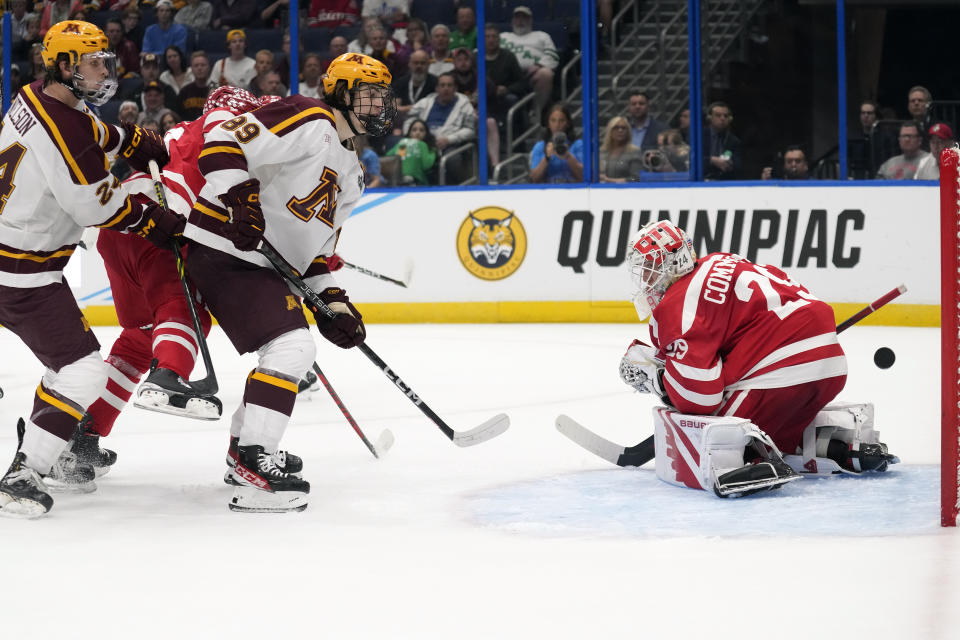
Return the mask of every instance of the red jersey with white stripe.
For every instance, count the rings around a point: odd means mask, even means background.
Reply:
[[[837,339],[832,309],[776,267],[755,264],[735,254],[713,253],[698,261],[696,268],[671,286],[653,312],[650,323],[651,337],[660,357],[665,361],[664,385],[675,407],[682,412],[696,414],[713,414],[733,392],[742,389],[775,389],[846,375],[846,359]]]

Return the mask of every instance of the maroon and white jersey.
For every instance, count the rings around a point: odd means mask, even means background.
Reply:
[[[757,265],[735,254],[713,253],[700,260],[694,270],[673,284],[653,311],[650,323],[651,338],[660,358],[665,359],[664,385],[674,406],[683,413],[713,414],[733,392],[743,389],[775,389],[845,375],[847,371],[846,359],[837,339],[832,309],[776,267]]]
[[[142,207],[109,171],[108,154],[116,153],[123,140],[123,130],[100,121],[82,101],[74,108],[44,94],[41,80],[23,87],[3,119],[0,131],[0,285],[29,288],[62,282],[62,272],[81,237],[85,226],[124,230],[142,219]]]
[[[198,167],[206,181],[189,216],[185,235],[195,241],[259,266],[272,267],[258,252],[238,250],[221,232],[230,217],[219,197],[232,187],[251,178],[259,180],[261,205],[265,220],[265,239],[297,270],[306,277],[328,273],[323,258],[334,252],[338,231],[362,195],[364,187],[362,170],[355,151],[345,148],[340,142],[331,108],[319,100],[298,95],[285,98],[223,122],[206,133],[204,145],[198,157]]]

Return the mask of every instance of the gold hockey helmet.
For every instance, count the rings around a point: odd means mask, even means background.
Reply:
[[[338,57],[331,62],[323,79],[324,99],[346,116],[352,112],[363,126],[362,132],[354,128],[353,120],[347,117],[348,124],[355,134],[367,133],[373,136],[382,136],[391,131],[392,122],[396,114],[396,99],[391,85],[392,75],[383,63],[370,56],[357,53],[347,53]],[[345,98],[348,93],[350,98],[349,103]]]
[[[346,89],[353,89],[357,84],[362,83],[390,85],[392,81],[392,75],[384,64],[368,55],[357,53],[347,53],[339,56],[331,62],[323,79],[324,91],[328,94],[333,94],[338,81],[342,80],[347,83]]]
[[[57,59],[60,54],[68,54],[70,65],[77,65],[82,55],[108,50],[109,45],[108,40],[102,30],[95,25],[88,22],[73,20],[68,20],[53,25],[47,32],[43,41],[42,54],[45,66],[49,68],[57,66]]]

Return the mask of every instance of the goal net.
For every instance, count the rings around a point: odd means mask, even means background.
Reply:
[[[960,343],[960,175],[957,168],[960,163],[960,151],[955,147],[943,151],[940,160],[941,246],[941,348],[942,352],[941,393],[941,525],[946,526],[956,526],[960,500],[958,489],[960,485],[960,461],[957,456],[960,444],[960,355],[957,348]]]

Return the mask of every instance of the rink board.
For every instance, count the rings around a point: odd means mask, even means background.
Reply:
[[[931,241],[939,227],[937,186],[848,186],[834,183],[830,186],[776,186],[507,189],[464,189],[425,191],[379,191],[366,194],[343,229],[338,251],[349,262],[401,280],[413,269],[407,289],[344,268],[336,276],[371,322],[633,322],[637,316],[627,301],[631,287],[624,265],[627,241],[634,230],[649,220],[669,219],[689,231],[700,256],[713,251],[735,252],[753,261],[778,266],[836,308],[838,317],[846,317],[902,282],[909,292],[867,321],[878,325],[937,326],[939,322],[939,244]],[[74,263],[69,277],[92,323],[115,324],[109,285],[96,253],[82,252],[82,274]]]

